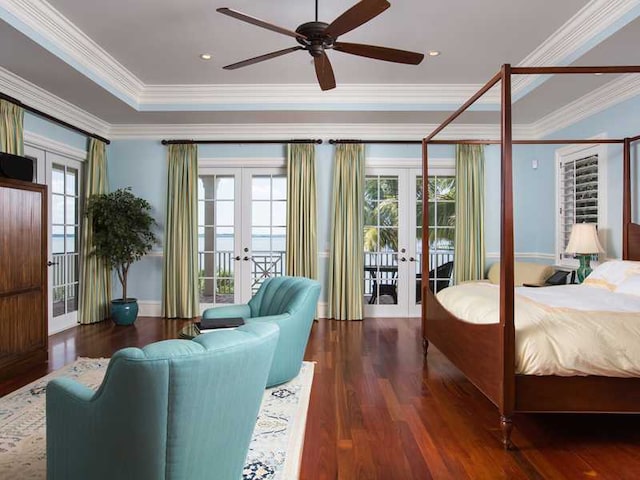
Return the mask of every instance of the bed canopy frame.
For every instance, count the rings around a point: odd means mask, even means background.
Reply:
[[[640,73],[640,66],[611,66],[513,67],[506,63],[497,74],[455,112],[422,141],[423,165],[423,178],[428,178],[429,172],[428,146],[438,144],[499,144],[501,148],[501,174],[500,323],[481,325],[464,322],[447,311],[427,287],[427,281],[422,284],[422,327],[425,358],[430,341],[499,409],[503,446],[507,449],[514,448],[511,439],[513,413],[520,412],[640,413],[640,378],[625,378],[598,376],[544,376],[515,374],[514,278],[514,233],[512,149],[517,144],[623,144],[623,242],[622,257],[628,260],[640,260],[640,225],[632,222],[631,205],[631,145],[640,139],[640,135],[631,138],[607,139],[514,140],[512,136],[512,76],[517,75],[625,74]],[[464,140],[439,140],[433,139],[497,83],[501,81],[501,135],[499,140],[468,139]],[[423,258],[429,258],[428,236],[422,235]],[[423,226],[428,224],[428,200],[423,207]],[[429,264],[422,262],[422,278],[428,278]],[[428,199],[427,182],[423,182],[423,197]]]

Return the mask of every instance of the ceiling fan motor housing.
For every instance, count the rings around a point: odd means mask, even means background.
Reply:
[[[331,48],[336,39],[325,34],[325,32],[329,24],[322,22],[308,22],[301,25],[296,29],[296,33],[300,33],[306,37],[306,39],[297,37],[298,42],[305,47],[313,57],[318,57],[322,55],[323,51],[327,48]]]

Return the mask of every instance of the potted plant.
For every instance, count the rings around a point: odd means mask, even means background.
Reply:
[[[147,201],[132,194],[130,188],[120,189],[110,193],[93,195],[89,198],[86,212],[92,224],[94,251],[91,253],[103,259],[110,268],[115,269],[122,287],[122,299],[111,300],[111,319],[118,325],[131,325],[137,317],[138,309],[137,299],[127,297],[127,278],[131,264],[138,260],[151,251],[152,247],[156,242],[156,237],[153,230],[157,223],[150,214],[151,206]]]

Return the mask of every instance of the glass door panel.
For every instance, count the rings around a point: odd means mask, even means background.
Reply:
[[[80,221],[79,204],[79,168],[51,162],[50,167],[51,239],[50,277],[51,289],[51,313],[52,319],[50,327],[55,331],[64,326],[75,323],[77,319],[79,280],[79,225]]]
[[[400,176],[381,171],[380,173],[372,172],[365,177],[364,220],[364,298],[366,315],[388,315],[399,314],[402,309],[406,308],[405,294],[406,290],[402,283],[406,274],[407,252],[402,228],[405,220],[402,216],[404,205],[400,193],[405,183]]]
[[[435,293],[449,286],[453,268],[455,233],[455,204],[456,192],[454,176],[437,176],[430,176],[428,184],[429,192],[429,283],[431,290]]]
[[[286,254],[286,204],[287,187],[285,174],[252,174],[250,191],[251,199],[251,221],[250,226],[251,238],[250,273],[251,296],[255,293],[266,278],[285,275]]]
[[[236,258],[235,254],[236,246],[236,220],[235,216],[236,200],[236,180],[234,175],[213,175],[199,176],[198,183],[198,255],[200,302],[205,308],[218,304],[231,304],[236,302]]]

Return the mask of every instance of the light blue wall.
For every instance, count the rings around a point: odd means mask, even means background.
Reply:
[[[29,112],[25,112],[24,121],[24,130],[31,133],[37,134],[78,149],[87,150],[87,138],[86,136],[53,123],[40,117],[34,115]]]
[[[588,138],[602,134],[610,138],[632,137],[640,134],[640,96],[610,108],[573,125],[552,134],[548,138]],[[614,258],[621,258],[622,228],[622,188],[623,184],[622,165],[622,145],[617,144],[607,146],[607,180],[606,184],[607,192],[607,226],[605,230],[608,256]],[[634,200],[634,218],[636,222],[640,220],[640,199],[638,193],[640,186],[640,177],[637,167],[632,170],[632,181]],[[638,144],[635,144],[632,153],[632,164],[640,165]],[[546,159],[550,163],[554,163],[555,148],[548,148],[545,152]],[[555,185],[551,179],[546,191],[550,193],[555,193]],[[554,246],[550,245],[548,251],[553,252]]]
[[[115,141],[111,144],[109,152],[109,178],[111,190],[130,186],[136,194],[148,200],[153,205],[153,212],[162,230],[166,206],[165,198],[167,175],[166,148],[157,141],[141,140]],[[517,147],[515,170],[515,190],[520,196],[516,202],[516,250],[522,252],[536,252],[545,235],[537,225],[539,219],[548,214],[541,210],[536,199],[541,183],[546,181],[548,166],[540,166],[538,170],[531,170],[530,160],[537,156],[525,147]],[[321,282],[326,285],[329,243],[334,146],[327,144],[316,146],[318,205],[318,249],[322,254],[319,260],[319,274]],[[498,146],[489,146],[486,150],[487,165],[486,178],[486,212],[487,252],[499,252],[500,188],[500,156]],[[161,296],[162,259],[160,255],[150,255],[132,266],[130,274],[130,293],[141,300],[159,301]],[[201,145],[199,149],[199,158],[285,158],[285,147],[281,145]],[[366,158],[385,159],[421,158],[421,145],[366,145]],[[453,158],[455,154],[454,148],[449,146],[435,146],[430,149],[431,158]],[[119,295],[120,289],[116,281],[114,295]],[[322,302],[327,300],[323,291]],[[159,244],[157,251],[163,249]]]

